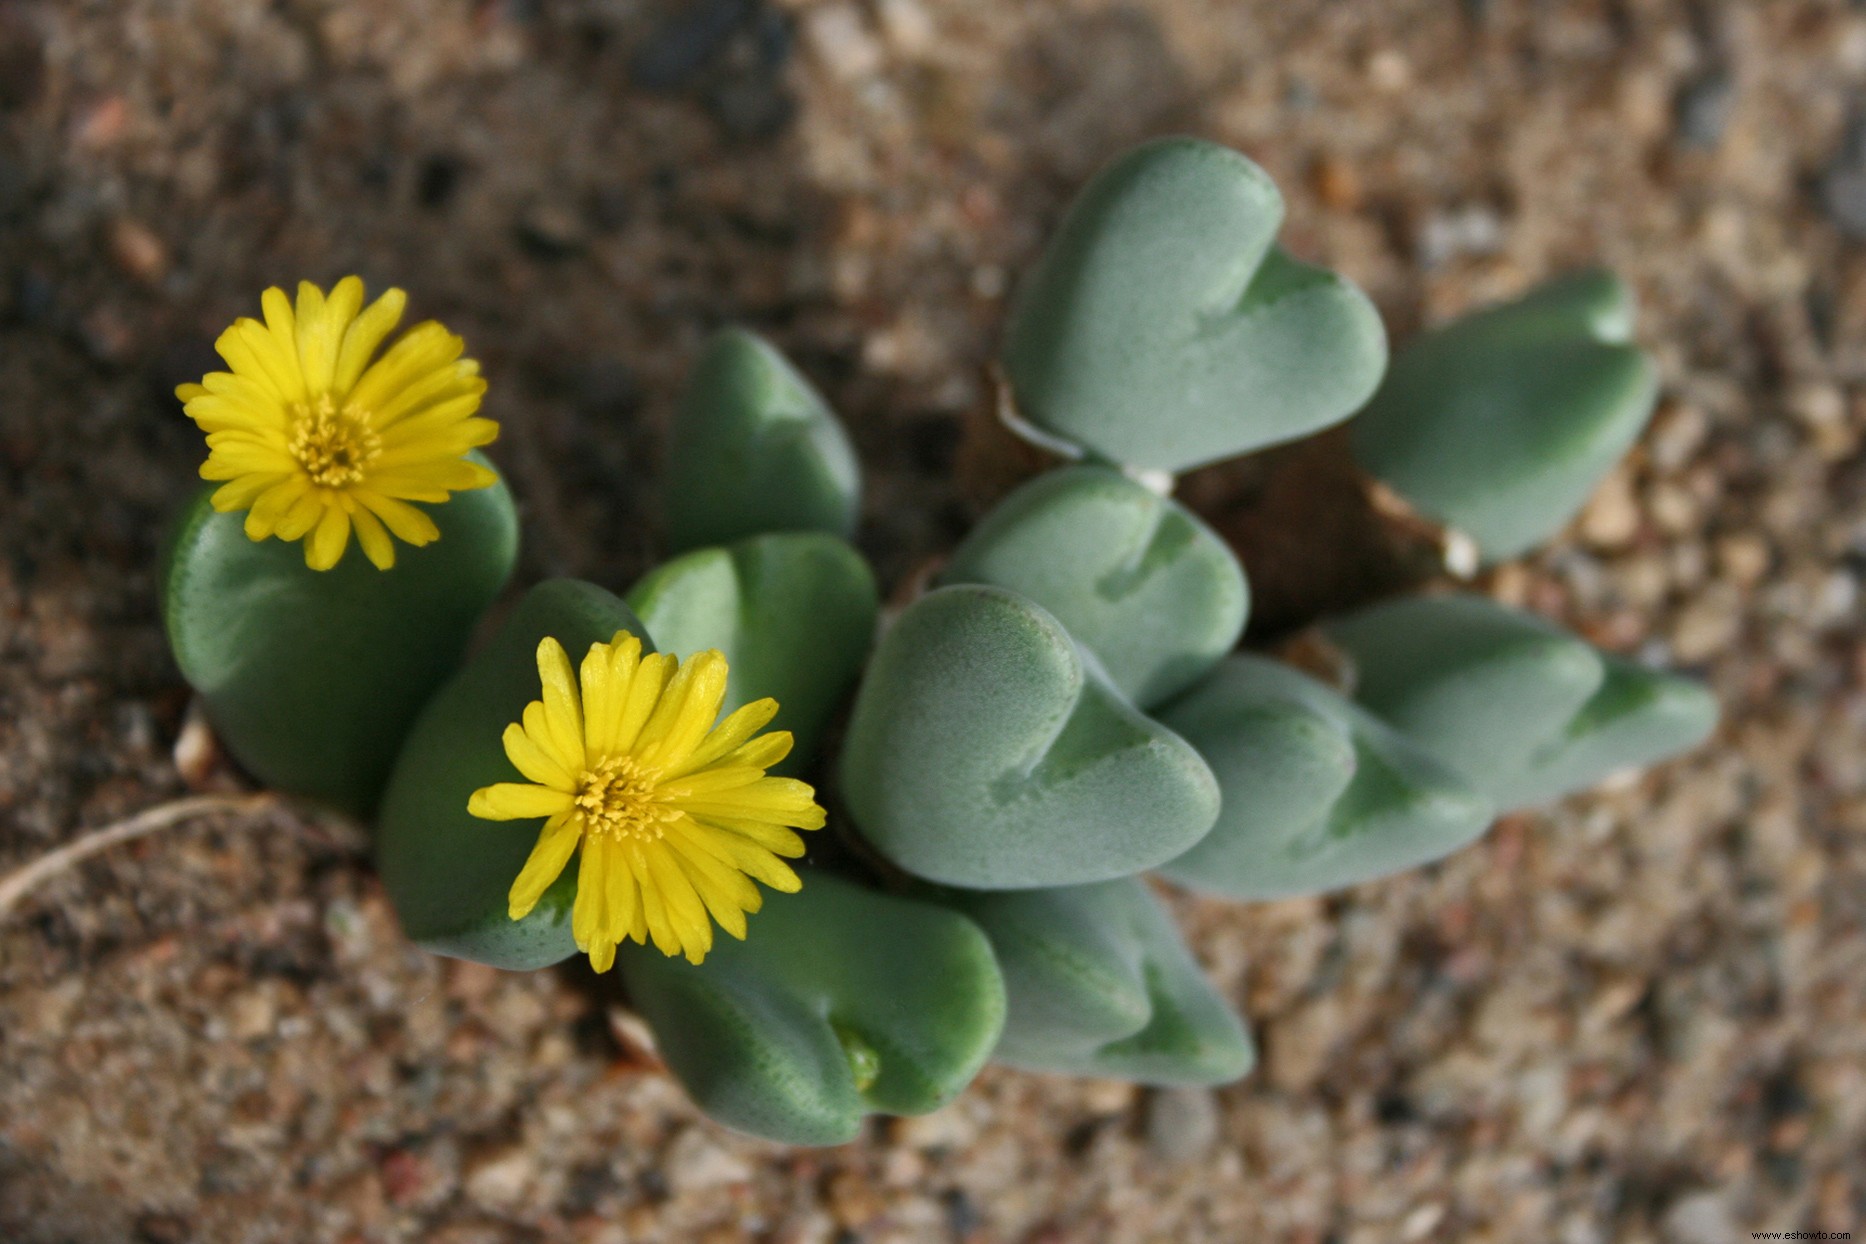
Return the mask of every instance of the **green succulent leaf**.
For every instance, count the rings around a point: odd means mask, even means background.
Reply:
[[[1129,875],[1179,855],[1209,829],[1218,812],[1217,786],[1207,766],[1184,740],[1139,713],[1083,655],[1059,623],[1041,607],[1002,589],[967,585],[936,589],[909,607],[884,637],[860,689],[841,758],[841,788],[851,816],[873,847],[898,866],[927,879],[981,890],[1077,884]]]
[[[1008,1003],[1004,1032],[994,1059],[1027,1069],[1128,1079],[1149,1084],[1215,1084],[1242,1078],[1254,1063],[1254,1050],[1240,1020],[1212,987],[1165,910],[1140,879],[1130,877],[1104,883],[1056,889],[996,893],[948,892],[943,899],[973,918],[989,937],[1004,977]]]
[[[1217,776],[1223,793],[1222,814],[1210,834],[1160,871],[1188,887],[1242,899],[1267,899],[1325,892],[1375,879],[1436,860],[1472,842],[1491,823],[1492,807],[1465,779],[1355,704],[1288,666],[1254,655],[1228,658],[1205,682],[1161,712],[1161,719],[1197,746]]]
[[[774,728],[792,730],[797,745],[781,771],[797,773],[809,765],[834,714],[853,684],[873,643],[878,607],[877,585],[864,559],[842,539],[820,533],[798,532],[753,537],[728,547],[697,550],[653,570],[628,594],[628,601],[662,650],[684,658],[709,647],[723,652],[731,671],[723,713],[765,696],[775,697],[781,706]]]
[[[942,578],[946,583],[987,583],[1018,592],[1050,612],[1078,643],[1093,652],[1114,684],[1140,707],[1151,706],[1186,688],[1235,646],[1247,619],[1248,591],[1244,573],[1228,546],[1190,511],[1114,470],[1096,465],[1050,471],[1016,490],[987,515],[955,553]]]
[[[1711,693],[1699,683],[1615,657],[1603,656],[1605,676],[1599,688],[1557,738],[1545,744],[1527,762],[1500,798],[1507,807],[1538,806],[1595,784],[1613,773],[1641,768],[1695,748],[1709,736],[1718,719],[1718,705]]]
[[[1004,987],[989,944],[972,921],[937,905],[879,893],[815,870],[804,870],[800,893],[770,896],[742,942],[722,939],[700,966],[632,945],[623,946],[618,959],[633,1004],[654,1030],[661,1055],[700,1108],[722,1125],[791,1144],[832,1145],[853,1140],[866,1113],[921,1114],[947,1103],[973,1079],[998,1039],[1005,1012]]]
[[[243,532],[243,513],[215,513],[204,489],[185,512],[169,558],[164,583],[164,616],[170,644],[184,677],[197,690],[220,739],[245,768],[270,787],[324,801],[359,817],[372,812],[409,726],[434,689],[455,669],[472,631],[510,576],[517,550],[517,519],[503,481],[425,508],[440,530],[440,539],[424,547],[400,546],[393,568],[380,571],[355,550],[327,572],[308,569],[301,543],[250,539]]]
[[[1654,762],[1698,743],[1714,724],[1717,709],[1708,694],[1691,683],[1612,658],[1544,620],[1476,595],[1418,597],[1379,605],[1328,624],[1327,635],[1355,661],[1358,677],[1356,697],[1367,708],[1464,775],[1503,809],[1528,806],[1592,784],[1615,770]]]
[[[1419,336],[1398,353],[1381,389],[1351,427],[1354,452],[1363,465],[1424,512],[1473,538],[1488,561],[1514,557],[1553,535],[1575,515],[1600,479],[1629,449],[1649,420],[1660,388],[1652,359],[1630,342],[1634,307],[1629,289],[1609,273],[1592,270],[1549,283],[1517,302],[1471,314]]]
[[[1557,737],[1599,688],[1604,670],[1593,647],[1538,617],[1471,594],[1409,597],[1384,603],[1326,623],[1325,634],[1353,660],[1356,671],[1355,698],[1369,710],[1467,776],[1492,798],[1500,797],[1533,754]]]
[[[501,736],[541,694],[535,651],[545,636],[555,637],[577,663],[592,644],[609,642],[619,631],[633,633],[652,651],[646,629],[622,601],[592,584],[556,579],[535,586],[517,605],[488,645],[434,696],[410,733],[384,798],[374,843],[382,880],[409,937],[432,952],[517,970],[544,967],[577,953],[570,927],[577,871],[568,867],[524,920],[509,919],[507,897],[536,840],[539,825],[529,822],[496,822],[472,817],[467,810],[472,791],[494,783],[526,781],[506,757]]]
[[[1377,312],[1361,292],[1333,273],[1297,262],[1273,245],[1285,210],[1280,194],[1266,174],[1243,155],[1209,142],[1180,138],[1150,142],[1126,154],[1098,174],[1076,201],[1019,296],[1008,331],[1003,360],[1022,416],[1043,429],[1126,466],[1175,472],[1305,435],[1346,418],[1372,394],[1386,361],[1385,335]]]
[[[844,429],[815,390],[773,346],[746,330],[729,328],[716,335],[700,358],[672,427],[665,506],[670,539],[677,550],[725,544],[769,531],[817,530],[846,538],[853,534],[859,511],[859,469]]]

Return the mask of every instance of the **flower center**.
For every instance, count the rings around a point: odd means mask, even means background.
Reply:
[[[382,452],[381,436],[347,409],[340,410],[331,394],[324,394],[308,402],[294,404],[289,451],[315,485],[334,488],[357,484],[363,480],[365,468]]]
[[[645,771],[630,757],[620,756],[608,759],[581,774],[574,799],[575,805],[584,817],[586,832],[651,841],[662,838],[664,824],[678,816],[675,810],[657,800],[654,775]]]

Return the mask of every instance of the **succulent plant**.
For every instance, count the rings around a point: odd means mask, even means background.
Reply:
[[[1629,449],[1652,415],[1659,389],[1656,365],[1633,342],[1633,294],[1618,278],[1604,271],[1586,271],[1548,282],[1514,303],[1481,311],[1421,335],[1398,354],[1373,400],[1350,425],[1354,450],[1361,463],[1418,508],[1470,537],[1489,562],[1517,556],[1553,535],[1578,511],[1598,481]]]
[[[1377,601],[1319,626],[1344,675],[1327,680],[1239,644],[1251,606],[1245,566],[1217,532],[1172,495],[1174,473],[1308,435],[1356,414],[1347,442],[1370,473],[1495,558],[1516,553],[1562,524],[1642,427],[1657,387],[1651,362],[1630,341],[1630,299],[1613,278],[1586,273],[1428,332],[1393,360],[1372,304],[1346,281],[1280,250],[1281,198],[1254,164],[1213,144],[1176,138],[1128,152],[1088,185],[1018,297],[1002,356],[1014,426],[1074,456],[1003,497],[922,590],[882,617],[876,578],[852,544],[860,490],[849,440],[822,399],[768,342],[728,329],[703,352],[672,429],[663,518],[675,555],[621,594],[570,579],[532,586],[475,655],[461,650],[512,569],[512,503],[481,457],[477,372],[431,331],[383,356],[389,379],[356,376],[387,329],[348,284],[230,329],[228,375],[183,391],[225,465],[272,472],[213,501],[250,516],[190,510],[165,584],[173,648],[232,752],[261,779],[372,819],[382,879],[410,936],[430,950],[520,970],[587,955],[618,976],[672,1071],[704,1111],[729,1126],[797,1144],[841,1143],[873,1112],[920,1113],[952,1100],[989,1057],[1026,1069],[1170,1084],[1217,1084],[1246,1074],[1255,1056],[1242,1021],[1203,974],[1146,874],[1237,900],[1327,892],[1432,862],[1479,837],[1497,812],[1542,802],[1701,742],[1717,716],[1709,693],[1468,591]],[[370,518],[354,519],[369,562],[344,561],[334,525],[376,486],[412,489],[400,561]],[[428,439],[427,483],[404,481],[386,429],[408,419]],[[235,444],[216,400],[228,393],[253,406]]]

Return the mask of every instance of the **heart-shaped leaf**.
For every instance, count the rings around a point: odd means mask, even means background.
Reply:
[[[164,584],[164,615],[171,647],[184,676],[200,695],[218,736],[246,769],[270,787],[326,801],[356,816],[372,812],[409,726],[432,692],[456,667],[473,628],[508,579],[517,551],[517,519],[503,481],[488,488],[457,493],[444,505],[425,506],[441,536],[424,547],[402,547],[391,570],[380,571],[360,555],[348,556],[327,572],[308,569],[302,546],[277,540],[251,541],[243,532],[243,513],[215,513],[204,490],[185,513],[169,557]]]
[[[1356,705],[1288,666],[1253,655],[1229,657],[1205,682],[1161,712],[1162,719],[1199,748],[1217,776],[1224,796],[1221,814],[1211,833],[1161,872],[1189,887],[1243,899],[1266,899],[1325,892],[1392,874],[1439,859],[1477,838],[1491,822],[1492,806],[1458,774]]]
[[[1106,467],[1082,466],[1048,472],[1015,491],[986,516],[954,554],[942,580],[949,583],[988,583],[1018,592],[1049,611],[1078,643],[1093,652],[1114,684],[1140,707],[1152,706],[1190,685],[1236,644],[1248,614],[1248,592],[1243,571],[1227,545],[1185,507]]]
[[[1003,893],[949,892],[944,899],[976,920],[989,939],[1003,974],[1009,1008],[995,1060],[1027,1069],[1128,1079],[1149,1084],[1214,1084],[1242,1078],[1254,1063],[1254,1050],[1238,1017],[1213,989],[1168,914],[1140,880],[1132,877],[1094,885]]]
[[[1472,594],[1401,598],[1328,622],[1325,634],[1353,660],[1356,672],[1355,698],[1377,716],[1469,778],[1484,793],[1502,802],[1511,782],[1539,750],[1557,737],[1600,687],[1605,670],[1594,648],[1542,619]]]
[[[1422,511],[1471,537],[1492,562],[1518,555],[1553,535],[1579,510],[1599,480],[1635,441],[1652,413],[1660,389],[1656,365],[1630,341],[1633,314],[1631,292],[1610,274],[1594,270],[1549,283],[1518,302],[1468,315],[1420,336],[1399,352],[1377,395],[1351,426],[1355,455],[1364,465]]]
[[[873,642],[878,607],[877,586],[865,561],[843,540],[819,533],[799,532],[754,537],[728,547],[697,550],[651,571],[627,596],[661,651],[684,657],[707,648],[723,652],[732,673],[722,713],[768,695],[781,706],[774,727],[793,731],[797,743],[782,771],[801,772],[813,759],[828,723],[850,689]]]
[[[649,641],[646,630],[620,599],[592,585],[570,579],[540,583],[519,602],[487,647],[436,694],[411,730],[382,803],[375,840],[377,867],[408,936],[432,952],[513,969],[545,967],[575,954],[570,912],[576,893],[576,870],[568,867],[524,920],[509,919],[507,895],[538,838],[535,823],[485,821],[467,813],[472,792],[495,783],[525,781],[504,753],[502,734],[540,694],[536,652],[541,639],[554,636],[577,661],[592,643],[608,642],[621,630]]]
[[[872,891],[816,870],[803,870],[803,887],[796,895],[772,895],[745,941],[722,940],[699,966],[630,945],[617,956],[633,1003],[654,1030],[662,1057],[702,1110],[726,1126],[785,1143],[831,1145],[855,1139],[865,1113],[921,1114],[947,1103],[969,1083],[992,1051],[1004,1019],[1004,989],[989,943],[969,919],[935,905]]]
[[[1503,792],[1500,801],[1508,808],[1543,804],[1595,784],[1613,773],[1644,767],[1699,746],[1714,728],[1718,717],[1717,701],[1706,688],[1695,682],[1611,656],[1603,658],[1605,677],[1600,687],[1558,737],[1539,749]]]
[[[1336,275],[1295,261],[1273,245],[1284,213],[1280,193],[1261,169],[1235,151],[1207,142],[1181,138],[1148,143],[1114,161],[1082,192],[1021,292],[1008,331],[1003,360],[1022,417],[1103,457],[1132,467],[1178,471],[1305,435],[1348,417],[1373,392],[1386,361],[1385,335],[1379,317],[1366,296]]]
[[[816,392],[774,347],[744,329],[726,329],[714,337],[697,364],[672,425],[665,504],[670,541],[679,550],[723,544],[771,531],[819,530],[846,538],[853,533],[859,510],[859,469],[845,431]]]
[[[910,872],[932,880],[981,890],[1077,884],[1128,875],[1179,855],[1209,829],[1218,812],[1216,781],[1189,744],[1134,709],[1085,658],[1053,616],[1026,599],[994,587],[958,586],[935,590],[910,606],[883,638],[858,694],[840,766],[842,792],[853,819],[878,852]]]

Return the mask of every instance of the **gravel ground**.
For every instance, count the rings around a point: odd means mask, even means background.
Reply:
[[[171,756],[187,702],[156,625],[152,562],[203,451],[167,390],[209,367],[208,341],[268,283],[358,271],[465,333],[493,382],[487,405],[529,524],[524,576],[570,572],[620,587],[650,562],[656,444],[679,379],[712,326],[739,319],[776,337],[846,413],[874,478],[862,540],[891,583],[906,578],[1028,465],[986,429],[988,363],[1010,285],[1078,184],[1116,149],[1157,132],[1192,131],[1245,149],[1286,188],[1291,247],[1362,282],[1398,334],[1577,263],[1607,261],[1638,285],[1667,392],[1650,434],[1562,542],[1484,583],[1617,649],[1658,655],[1711,680],[1728,712],[1711,746],[1632,783],[1511,820],[1443,866],[1321,900],[1241,907],[1179,899],[1202,959],[1255,1023],[1265,1060],[1251,1080],[1209,1095],[989,1071],[955,1106],[831,1151],[786,1150],[716,1130],[615,1034],[605,986],[578,967],[520,976],[428,958],[403,941],[353,835],[284,811],[178,829],[66,873],[0,928],[0,1236],[17,1241],[1340,1241],[1728,1242],[1762,1229],[1866,1232],[1866,631],[1858,598],[1866,551],[1866,12],[1833,3],[1163,0],[1015,5],[987,0],[667,0],[0,0],[0,870],[186,788]],[[1199,478],[1189,492],[1254,549],[1284,529],[1261,474]],[[1257,589],[1283,625],[1333,593],[1267,559]]]

